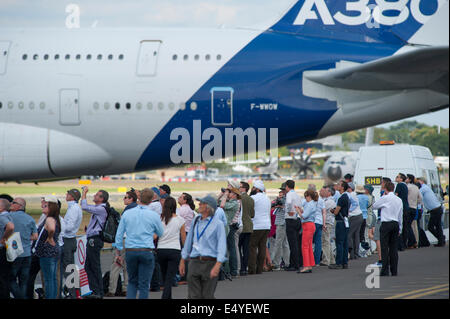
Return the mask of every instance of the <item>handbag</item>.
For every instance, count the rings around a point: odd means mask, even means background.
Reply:
[[[6,247],[7,251],[6,250],[7,260],[8,262],[12,262],[19,256],[24,252],[20,234],[19,232],[15,232],[7,239],[6,243]]]

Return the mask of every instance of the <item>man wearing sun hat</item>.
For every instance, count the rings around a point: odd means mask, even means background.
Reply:
[[[226,260],[226,253],[227,249],[225,229],[221,221],[217,219],[214,215],[217,208],[217,201],[213,196],[209,195],[202,198],[197,198],[200,202],[198,211],[200,215],[194,219],[192,228],[187,237],[181,253],[182,257],[179,266],[179,272],[182,277],[185,273],[185,261],[189,258],[189,273],[187,274],[188,288],[188,299],[215,299],[214,295],[221,266]]]
[[[260,180],[256,180],[253,185],[252,193],[256,193],[250,197],[254,200],[255,217],[252,219],[253,223],[253,232],[250,238],[250,249],[248,265],[248,274],[262,274],[266,251],[267,237],[270,231],[271,225],[271,218],[270,214],[271,208],[271,201],[265,193],[265,188],[264,183]]]

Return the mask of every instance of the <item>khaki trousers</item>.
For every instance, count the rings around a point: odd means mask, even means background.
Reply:
[[[333,226],[334,225],[326,224],[326,228],[322,232],[322,251],[323,253],[322,258],[323,256],[322,263],[325,264],[329,265],[331,264],[335,264],[335,257],[332,251],[331,242],[331,234]]]
[[[127,291],[128,279],[128,275],[126,266],[126,262],[123,263],[123,266],[119,265],[118,264],[114,262],[114,258],[113,257],[113,262],[110,269],[109,291],[109,292],[114,294],[116,292],[118,280],[120,273],[123,268],[123,273],[124,279],[122,283],[122,291],[125,292]],[[125,261],[125,254],[123,254],[124,259]],[[113,253],[114,255],[115,257],[115,253]]]

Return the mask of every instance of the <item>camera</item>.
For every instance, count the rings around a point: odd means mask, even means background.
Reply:
[[[271,206],[274,207],[279,206],[283,206],[282,200],[280,198],[276,198],[276,199],[272,204]]]

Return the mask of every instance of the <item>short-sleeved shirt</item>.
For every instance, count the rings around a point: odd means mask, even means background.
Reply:
[[[339,198],[337,204],[337,206],[341,207],[339,214],[334,218],[338,221],[343,221],[343,218],[341,217],[348,217],[349,210],[350,206],[350,201],[348,195],[345,193],[343,193]]]
[[[27,257],[31,256],[31,238],[30,240],[31,235],[37,233],[37,228],[34,219],[23,211],[18,211],[16,212],[12,212],[10,215],[14,224],[14,231],[20,233],[21,237],[22,246],[24,251],[19,257]]]
[[[167,225],[163,221],[162,223],[164,231],[162,236],[158,239],[158,249],[172,249],[181,250],[180,241],[180,230],[185,223],[185,220],[179,216],[175,216],[177,217],[172,217]]]
[[[319,198],[317,203],[317,207],[315,217],[315,224],[323,225],[323,217],[322,210],[325,209],[325,204],[323,199],[321,198]]]
[[[13,222],[11,216],[10,218],[10,214],[7,212],[5,212],[0,214],[0,239],[3,238],[6,227],[6,226],[9,222]],[[4,247],[1,243],[0,246],[0,247]]]
[[[362,212],[364,220],[365,219],[367,219],[368,214],[369,198],[367,195],[363,194],[358,194],[357,197],[359,202],[359,206]]]

